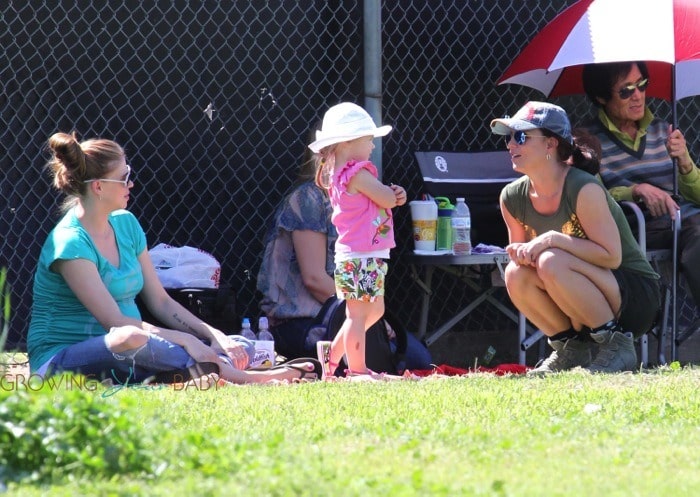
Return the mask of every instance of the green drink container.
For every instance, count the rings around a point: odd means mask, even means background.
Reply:
[[[452,232],[451,219],[455,206],[451,204],[449,199],[445,197],[436,197],[435,200],[438,204],[437,234],[436,235],[436,250],[451,250],[452,246]]]

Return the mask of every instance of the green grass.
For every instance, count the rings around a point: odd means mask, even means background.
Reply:
[[[208,391],[122,390],[104,399],[102,386],[96,391],[0,392],[0,401],[8,402],[9,396],[26,396],[25,403],[45,396],[44,408],[80,401],[104,415],[91,421],[112,434],[86,433],[98,444],[114,442],[113,454],[135,445],[144,458],[139,466],[123,454],[118,473],[74,467],[34,482],[6,477],[7,495],[95,495],[398,496],[671,496],[697,495],[700,491],[700,395],[700,369],[666,369],[641,374],[604,376],[569,373],[541,379],[484,375],[392,383],[319,383],[285,386],[240,386]],[[141,448],[134,438],[139,432],[146,444]],[[124,426],[127,418],[140,432]],[[128,442],[119,444],[110,437],[121,437]],[[105,418],[104,412],[114,413],[114,419]]]

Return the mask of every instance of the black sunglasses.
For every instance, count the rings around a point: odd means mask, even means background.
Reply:
[[[625,86],[618,91],[619,97],[623,100],[630,98],[634,93],[635,89],[637,89],[641,92],[644,93],[649,83],[648,77],[636,83]]]
[[[526,140],[529,138],[535,137],[546,138],[545,136],[541,135],[527,135],[524,131],[518,130],[519,131],[514,131],[509,135],[505,135],[505,142],[507,147],[511,140],[514,140],[516,144],[521,145],[525,144]]]

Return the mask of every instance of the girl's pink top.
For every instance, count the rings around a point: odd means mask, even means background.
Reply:
[[[332,221],[338,233],[338,238],[336,242],[336,252],[363,252],[376,251],[395,247],[393,221],[391,210],[379,206],[367,196],[361,193],[351,194],[347,192],[348,183],[362,168],[367,170],[377,179],[378,173],[376,167],[369,161],[351,161],[332,175],[329,193],[330,200],[333,208]]]

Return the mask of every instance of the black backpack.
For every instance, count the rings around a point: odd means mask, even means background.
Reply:
[[[230,285],[222,285],[217,288],[189,288],[177,289],[165,288],[166,292],[176,301],[189,311],[209,324],[227,334],[240,333],[240,323],[236,314],[236,294]],[[163,326],[148,310],[138,294],[136,301],[142,320],[158,326]]]
[[[368,368],[376,372],[382,372],[390,374],[401,374],[405,369],[405,357],[407,346],[407,331],[388,309],[382,318],[366,332],[366,364]],[[316,334],[321,327],[325,332],[317,339],[332,341],[338,332],[344,321],[346,304],[344,300],[340,300],[335,297],[331,297],[324,304],[317,317],[317,322],[310,328],[316,330]],[[388,331],[388,326],[394,331],[396,338],[396,350],[392,353]],[[341,361],[336,374],[340,374],[346,367],[345,362]]]

